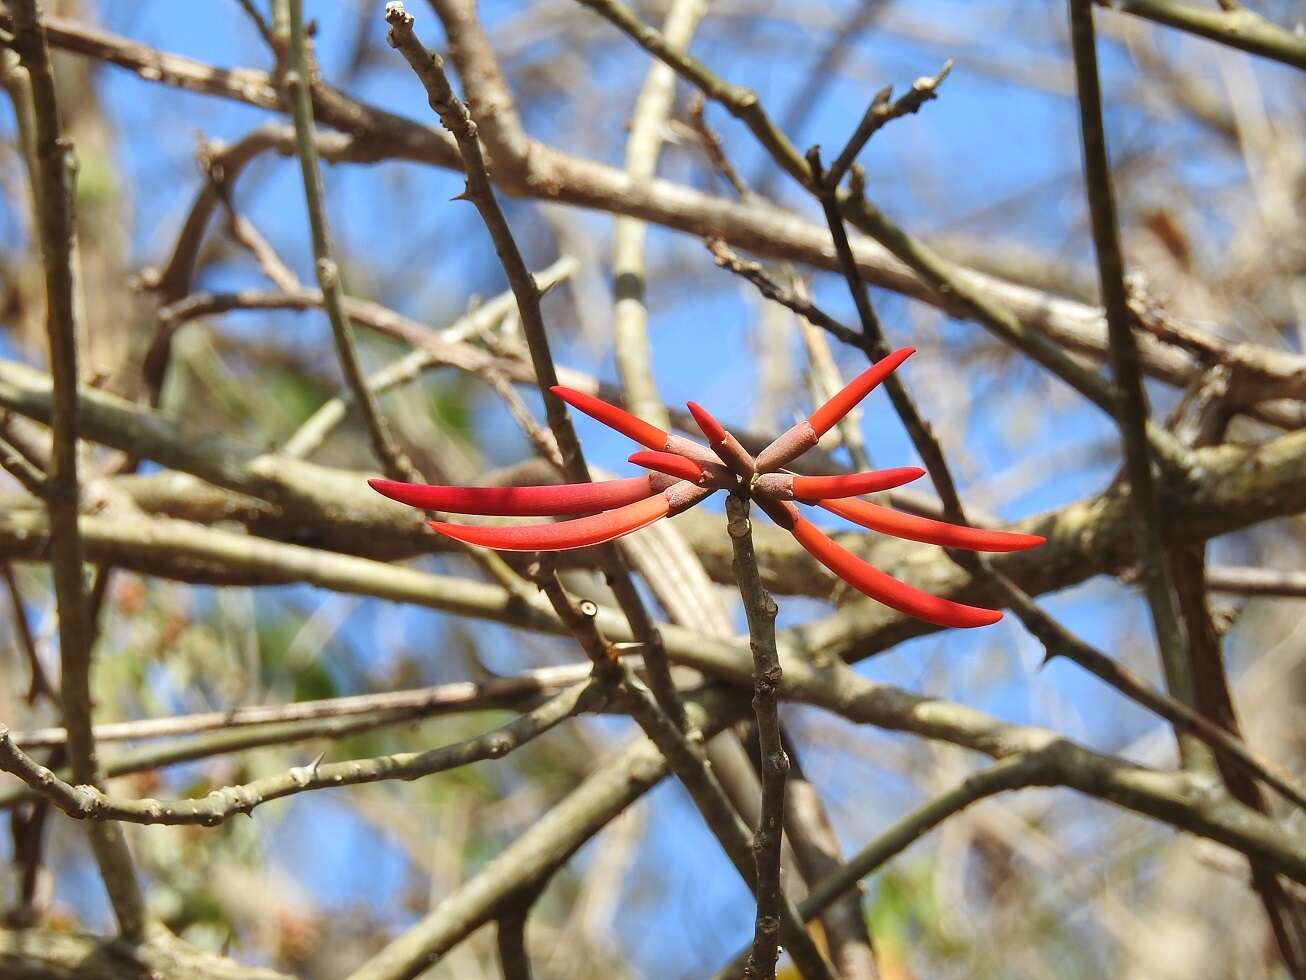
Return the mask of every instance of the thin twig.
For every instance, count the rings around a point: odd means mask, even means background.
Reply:
[[[261,725],[369,714],[398,714],[414,720],[448,713],[503,708],[526,710],[535,699],[585,679],[589,666],[579,663],[531,670],[515,676],[490,678],[482,681],[462,681],[409,690],[390,691],[276,705],[256,705],[214,712],[95,725],[96,739],[101,742],[144,740]],[[26,751],[62,745],[67,740],[64,728],[47,728],[11,733],[14,742]]]
[[[282,453],[300,459],[311,455],[345,417],[352,402],[344,397],[336,397],[322,404],[283,445]],[[505,292],[482,304],[437,333],[433,338],[449,344],[460,343],[496,327],[515,307],[515,300],[511,292]],[[390,363],[370,376],[367,381],[369,389],[379,395],[390,389],[410,382],[425,370],[446,363],[429,347],[420,347],[411,353]],[[572,257],[563,257],[535,277],[545,291],[573,275],[578,266]]]
[[[5,726],[0,726],[0,768],[11,773],[51,801],[69,816],[98,822],[117,821],[149,825],[217,825],[238,814],[250,814],[259,805],[306,791],[387,780],[411,780],[483,760],[501,758],[581,711],[588,710],[597,692],[594,685],[581,683],[559,693],[539,707],[489,733],[426,752],[402,753],[375,758],[300,767],[243,785],[226,786],[199,800],[129,799],[110,797],[94,786],[68,784],[17,747]]]
[[[1134,702],[1173,724],[1177,730],[1191,733],[1216,750],[1236,761],[1300,807],[1306,809],[1306,788],[1281,766],[1253,754],[1237,736],[1216,724],[1176,698],[1147,684],[1114,659],[1075,636],[1037,607],[1029,596],[998,573],[989,569],[991,580],[998,582],[1006,592],[1006,601],[1031,633],[1043,643],[1046,651],[1045,663],[1061,655],[1085,669]]]
[[[1045,758],[1037,753],[1010,756],[968,776],[955,787],[902,817],[838,868],[816,884],[799,904],[799,911],[805,922],[815,919],[862,880],[948,819],[980,800],[1000,794],[1045,783],[1049,767]],[[745,953],[740,952],[712,980],[727,980],[738,975],[745,960]]]
[[[757,202],[757,196],[747,185],[726,154],[720,137],[708,124],[704,113],[706,98],[701,91],[695,93],[689,101],[687,109],[691,127],[698,137],[703,151],[709,161],[741,200],[749,202]]]
[[[762,584],[753,547],[747,498],[732,494],[727,499],[727,527],[734,549],[734,569],[747,619],[754,664],[753,706],[756,717],[762,790],[760,815],[753,845],[756,864],[756,910],[754,940],[745,977],[775,978],[779,915],[784,896],[780,880],[786,778],[790,764],[781,740],[777,698],[783,675],[775,638],[776,603]]]
[[[46,325],[53,390],[51,463],[44,487],[50,522],[51,546],[50,560],[58,610],[61,664],[61,697],[73,775],[78,783],[94,787],[100,780],[92,723],[92,705],[89,681],[93,627],[89,620],[83,578],[84,549],[79,527],[78,428],[77,285],[74,279],[76,236],[73,209],[76,162],[71,142],[61,134],[54,75],[36,0],[16,0],[12,7],[14,22],[13,46],[30,77],[35,114],[35,156],[39,171],[34,181],[46,295]],[[147,912],[121,828],[104,824],[90,831],[90,842],[122,935],[136,941],[145,935]]]
[[[1047,784],[1054,766],[1050,765],[1049,754],[1034,753],[1009,756],[963,779],[956,787],[903,817],[850,858],[839,870],[817,884],[800,904],[800,912],[809,922],[848,890],[945,820],[978,801],[1001,793]]]
[[[780,166],[804,187],[808,186],[810,175],[802,158],[789,140],[766,114],[755,92],[748,88],[727,82],[702,63],[670,42],[663,34],[641,21],[637,15],[617,0],[577,0],[581,4],[602,16],[656,58],[660,59],[743,122]]]
[[[937,97],[937,90],[952,69],[953,62],[950,58],[934,76],[924,76],[916,80],[909,91],[904,96],[891,101],[892,87],[886,87],[876,94],[848,142],[825,174],[827,184],[837,187],[869,139],[881,128],[892,120],[916,113],[927,102]]]
[[[283,747],[316,740],[336,741],[361,733],[369,733],[400,725],[411,725],[415,718],[413,712],[401,710],[334,717],[310,718],[275,724],[252,725],[231,730],[217,730],[191,738],[166,741],[114,754],[103,764],[106,777],[117,777],[268,746]],[[24,783],[0,788],[0,810],[8,809],[40,796]],[[55,772],[57,778],[70,782],[72,774],[65,768]],[[523,702],[522,709],[529,710],[538,705]]]
[[[45,672],[25,610],[22,595],[11,565],[7,562],[0,562],[0,575],[4,580],[12,608],[14,631],[29,666],[30,678],[26,699],[27,705],[33,705],[39,697],[44,697],[55,705],[59,704],[58,694]]]
[[[47,485],[45,474],[27,459],[18,447],[0,434],[0,466],[31,494],[39,499],[45,499]]]
[[[863,334],[846,326],[808,300],[781,285],[767,273],[760,263],[744,259],[735,252],[722,239],[710,238],[704,241],[717,265],[751,282],[765,298],[780,304],[825,330],[842,342],[853,346],[864,347]]]
[[[307,53],[301,0],[276,0],[280,6],[279,15],[288,25],[288,36],[284,38],[287,61],[284,82],[294,121],[297,147],[310,227],[316,274],[346,385],[365,423],[374,453],[389,478],[413,482],[420,479],[420,474],[395,442],[373,394],[369,388],[358,356],[351,323],[344,307],[340,268],[333,257],[325,214],[313,121],[312,78]]]
[[[1102,113],[1091,0],[1067,0],[1076,75],[1086,188],[1103,301],[1106,313],[1112,365],[1118,394],[1115,416],[1121,434],[1143,582],[1169,691],[1179,700],[1191,706],[1195,701],[1187,638],[1166,559],[1165,520],[1152,470],[1152,455],[1148,435],[1149,412],[1129,308]]]

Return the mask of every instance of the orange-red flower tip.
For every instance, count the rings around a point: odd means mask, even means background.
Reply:
[[[693,401],[687,403],[687,407],[700,429],[707,438],[714,453],[729,469],[740,476],[751,477],[756,470],[755,460],[729,431],[704,408]]]
[[[686,404],[689,411],[700,429],[713,447],[724,442],[726,437],[726,431],[723,425],[709,412],[695,402],[691,401]]]
[[[895,351],[869,367],[811,415],[808,420],[819,438],[850,411],[903,362],[915,352],[916,348],[906,347]]]
[[[554,395],[576,409],[652,450],[660,451],[666,448],[668,437],[667,432],[633,415],[594,396],[562,386],[554,386],[549,389]]]

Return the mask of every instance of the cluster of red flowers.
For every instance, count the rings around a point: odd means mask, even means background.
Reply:
[[[368,482],[378,492],[411,506],[451,513],[514,516],[590,515],[567,521],[527,526],[468,526],[430,520],[430,528],[458,540],[499,550],[544,551],[573,549],[607,542],[692,507],[719,489],[751,497],[773,521],[790,532],[807,551],[849,585],[904,614],[944,627],[977,627],[999,621],[1002,612],[965,605],[924,593],[883,573],[834,542],[802,516],[794,502],[818,506],[863,527],[902,538],[953,548],[993,552],[1021,551],[1044,543],[1041,536],[967,527],[902,513],[856,498],[860,495],[891,489],[924,475],[920,468],[906,467],[837,476],[804,476],[785,472],[782,468],[807,450],[915,350],[904,347],[873,365],[807,418],[788,430],[754,458],[713,416],[692,401],[687,406],[712,448],[665,431],[595,397],[562,386],[551,389],[558,398],[647,448],[630,456],[630,461],[652,471],[644,476],[588,484],[495,488],[419,485],[376,479]]]

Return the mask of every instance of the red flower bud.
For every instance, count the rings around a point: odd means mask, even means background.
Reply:
[[[1046,539],[1040,535],[972,528],[907,514],[860,500],[827,500],[820,503],[822,507],[861,526],[897,537],[945,547],[990,552],[1011,552],[1029,549],[1045,543]]]
[[[916,351],[910,347],[897,350],[866,369],[826,403],[812,413],[808,420],[818,437],[822,435],[841,419],[886,377]]]
[[[646,451],[640,451],[629,455],[628,462],[686,481],[705,486],[705,480],[710,477],[719,478],[717,482],[727,477],[724,468],[718,465],[713,471],[703,464],[674,453]]]
[[[807,502],[857,496],[863,494],[885,491],[913,481],[924,475],[925,471],[917,467],[900,467],[889,469],[833,476],[810,476],[794,475],[792,485],[794,498]]]
[[[524,526],[473,526],[434,521],[427,522],[433,530],[460,541],[504,551],[546,551],[567,550],[605,543],[646,526],[665,516],[678,513],[699,502],[714,491],[681,481],[656,495],[603,513],[561,522]]]
[[[472,526],[430,521],[428,526],[446,536],[468,543],[505,551],[544,551],[567,550],[599,544],[616,538],[652,523],[668,514],[670,506],[665,496],[660,494],[607,512],[562,522],[525,526]]]
[[[549,390],[559,398],[576,409],[652,450],[663,451],[666,447],[668,436],[667,432],[621,409],[591,395],[561,386],[553,386]]]
[[[646,476],[585,484],[513,487],[468,487],[412,484],[380,479],[369,480],[369,485],[383,495],[410,506],[452,513],[503,516],[551,516],[594,513],[636,502],[660,492],[664,486]]]
[[[789,530],[808,552],[841,579],[866,595],[902,613],[942,627],[970,628],[990,625],[1002,619],[1002,612],[961,604],[926,593],[905,584],[880,571],[837,544],[799,514],[793,504],[781,502],[760,502],[761,506],[782,526]]]
[[[755,461],[730,432],[703,407],[692,401],[687,403],[687,407],[700,429],[707,438],[712,449],[721,460],[734,472],[742,476],[751,477],[756,470]]]

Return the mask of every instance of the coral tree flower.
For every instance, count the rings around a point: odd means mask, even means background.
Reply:
[[[922,592],[885,574],[834,542],[804,517],[796,503],[820,507],[856,524],[892,536],[951,548],[1010,553],[1043,544],[1042,536],[961,526],[899,512],[856,498],[860,495],[888,490],[919,478],[925,471],[911,466],[834,476],[802,476],[783,471],[784,466],[817,444],[818,440],[915,350],[904,347],[871,366],[811,415],[784,433],[755,458],[705,409],[691,401],[687,406],[711,448],[665,431],[595,397],[561,386],[550,389],[561,400],[646,447],[629,458],[651,472],[644,476],[585,484],[500,488],[418,485],[375,479],[369,485],[389,498],[420,508],[458,514],[525,516],[587,515],[560,522],[523,526],[471,526],[438,521],[427,522],[437,532],[470,544],[511,551],[567,550],[608,542],[692,507],[720,489],[752,498],[773,521],[791,533],[805,550],[853,588],[906,615],[943,627],[979,627],[999,621],[1002,612],[965,605]]]

